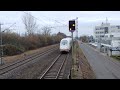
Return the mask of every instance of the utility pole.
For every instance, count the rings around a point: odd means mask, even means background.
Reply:
[[[73,32],[71,32],[72,34],[72,59],[73,59],[73,52],[74,54],[73,49],[74,48],[73,44],[74,46],[73,41]],[[72,61],[73,61],[73,60],[72,60]]]
[[[3,63],[2,59],[3,55],[3,51],[2,40],[2,34],[1,25],[4,25],[0,23],[0,52],[1,50],[0,57],[0,65],[4,64]]]
[[[0,55],[0,65],[4,64],[3,60],[2,56],[3,58],[3,51],[2,38],[2,33],[6,30],[13,26],[13,25],[17,23],[14,23],[8,28],[2,31],[1,29],[1,25],[4,25],[0,23],[0,50],[1,48],[0,52],[1,50]]]
[[[76,30],[76,39],[78,39],[78,17],[76,17],[76,28],[75,26]]]

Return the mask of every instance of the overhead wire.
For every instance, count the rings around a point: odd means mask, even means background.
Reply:
[[[52,20],[56,22],[64,25],[67,26],[67,25],[60,22],[54,19],[52,19],[42,15],[42,16]]]
[[[49,28],[55,28],[60,27],[58,28],[62,27],[66,27],[67,26],[68,28],[68,25],[62,23],[54,19],[52,19],[48,17],[42,15],[45,19],[46,17],[48,21],[48,19],[56,22],[57,23],[64,25],[65,26],[49,26]],[[37,18],[34,16],[26,12],[22,11],[23,12],[30,15],[37,20],[41,22],[41,19],[43,21],[42,19],[38,18]],[[43,24],[42,26],[44,26]],[[44,22],[44,23],[45,23],[46,22]]]
[[[32,15],[26,12],[22,11],[23,12],[26,14],[30,15],[37,20],[41,22],[41,21],[44,23],[46,22],[43,22],[43,20],[41,20]],[[45,25],[40,24],[43,26]]]

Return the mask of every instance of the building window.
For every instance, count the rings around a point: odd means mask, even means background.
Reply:
[[[115,26],[119,29],[120,29],[120,26]]]
[[[114,28],[114,26],[111,26],[111,28]]]
[[[96,28],[96,30],[99,30],[99,28]]]
[[[104,36],[107,38],[108,36],[109,35]]]
[[[113,35],[110,35],[110,37],[113,37]]]
[[[108,33],[108,27],[105,27],[105,34]]]

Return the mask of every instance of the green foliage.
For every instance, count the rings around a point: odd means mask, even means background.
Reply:
[[[116,59],[119,60],[120,60],[120,56],[111,56],[111,57]]]

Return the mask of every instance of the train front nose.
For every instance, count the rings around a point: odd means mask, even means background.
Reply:
[[[60,48],[61,53],[63,51],[69,52],[68,46],[66,45],[61,45]]]

